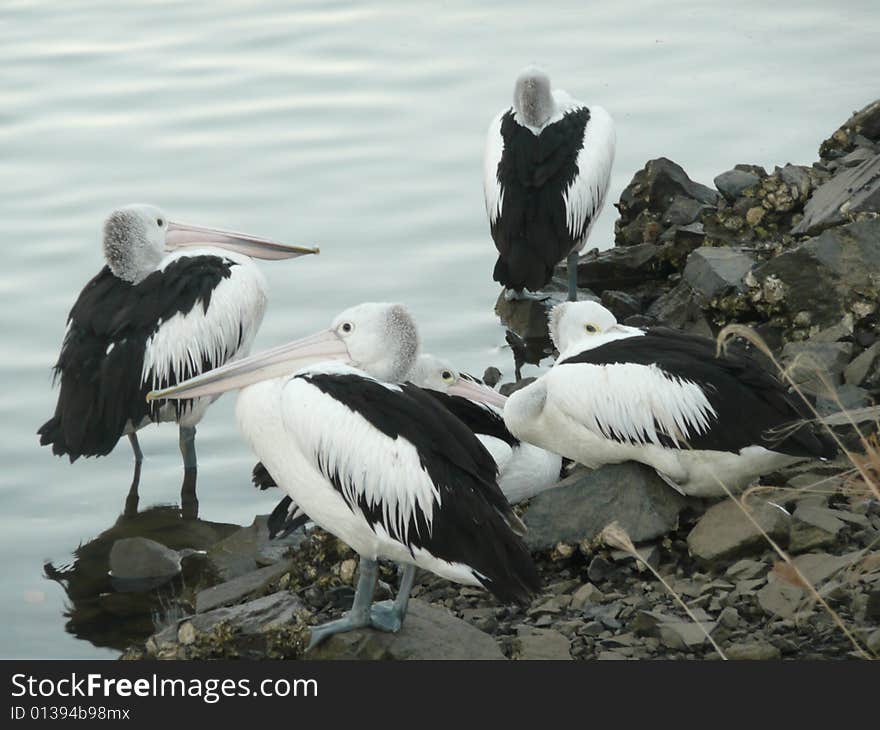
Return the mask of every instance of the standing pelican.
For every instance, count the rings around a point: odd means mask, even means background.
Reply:
[[[803,409],[790,397],[782,383],[750,357],[728,353],[717,357],[715,341],[662,328],[639,329],[618,324],[612,313],[594,301],[558,304],[550,313],[550,334],[561,355],[550,371],[509,398],[503,414],[508,428],[517,436],[591,467],[631,460],[653,467],[666,482],[683,493],[696,496],[723,496],[729,490],[741,489],[763,474],[807,458],[832,458],[836,450],[832,439],[806,420]]]
[[[517,504],[553,486],[558,482],[562,465],[560,456],[520,440],[511,434],[504,423],[502,412],[506,400],[504,396],[484,386],[476,378],[458,371],[447,361],[429,354],[421,354],[407,377],[408,381],[427,391],[436,401],[467,426],[477,437],[492,456],[498,468],[498,484],[510,504]],[[270,537],[285,536],[309,521],[308,516],[289,497],[285,497],[274,509],[268,520]],[[262,462],[253,468],[253,484],[263,490],[278,486]]]
[[[241,432],[279,485],[314,522],[350,545],[361,556],[358,585],[352,609],[344,618],[312,629],[312,646],[330,634],[365,626],[395,632],[403,622],[416,565],[459,583],[487,588],[503,601],[526,601],[539,585],[539,577],[524,542],[513,531],[523,527],[496,483],[496,463],[475,436],[459,421],[420,388],[404,382],[419,351],[416,324],[402,305],[367,303],[348,309],[335,319],[330,329],[150,394],[150,399],[204,397],[240,387],[236,411]],[[372,605],[379,558],[406,565],[396,600]]]
[[[142,454],[136,432],[149,423],[177,421],[187,485],[193,499],[197,463],[194,443],[196,426],[214,398],[193,399],[171,404],[149,406],[144,398],[151,389],[166,387],[247,354],[264,315],[268,285],[252,258],[283,259],[319,252],[314,248],[290,246],[248,235],[175,223],[155,206],[136,204],[114,210],[103,223],[103,246],[106,266],[85,286],[69,314],[67,329],[54,375],[62,382],[55,413],[38,431],[41,445],[51,445],[53,453],[70,458],[108,455],[121,437],[127,434],[135,456],[135,498]]]
[[[499,254],[493,277],[506,288],[506,298],[515,298],[524,289],[537,291],[550,282],[555,265],[567,257],[569,300],[577,299],[577,259],[603,206],[609,185],[615,150],[615,130],[611,117],[602,107],[586,105],[571,98],[563,91],[551,88],[549,77],[542,71],[529,67],[522,72],[515,82],[513,105],[496,116],[489,127],[484,159],[484,194],[492,236]]]

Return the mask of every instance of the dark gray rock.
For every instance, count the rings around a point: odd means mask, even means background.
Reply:
[[[704,314],[705,301],[690,286],[687,282],[682,281],[671,290],[657,298],[647,310],[646,315],[656,322],[692,334],[713,337],[713,332]]]
[[[638,298],[631,295],[625,292],[613,290],[607,290],[602,293],[601,300],[601,304],[611,311],[619,322],[623,322],[627,318],[641,313],[641,304]]]
[[[665,212],[678,196],[692,199],[706,205],[716,205],[719,198],[718,193],[706,186],[692,181],[680,166],[667,158],[658,158],[648,162],[644,168],[636,173],[631,183],[622,193],[618,207],[623,218],[629,218],[646,209],[661,213]]]
[[[825,416],[843,411],[852,411],[866,407],[872,404],[873,400],[867,390],[856,386],[844,384],[836,388],[833,397],[819,394],[816,401],[816,409],[820,416]]]
[[[153,635],[147,642],[148,653],[174,657],[174,649],[180,644],[187,645],[191,644],[199,634],[207,633],[222,623],[228,626],[231,631],[247,636],[285,627],[294,622],[307,609],[296,595],[285,591],[281,591],[240,605],[215,609],[211,611],[180,619]]]
[[[697,200],[687,197],[679,195],[674,198],[673,201],[662,216],[662,222],[668,226],[685,226],[694,223],[699,217],[701,213],[707,206]]]
[[[499,369],[493,366],[491,366],[485,369],[482,379],[484,383],[490,387],[494,387],[500,382],[502,375]]]
[[[117,539],[113,544],[109,554],[109,565],[112,576],[117,579],[138,579],[163,578],[176,575],[181,571],[180,554],[153,540],[141,537]]]
[[[857,356],[848,364],[843,373],[844,381],[847,385],[852,385],[859,386],[863,384],[871,373],[875,370],[875,365],[880,354],[880,340],[869,347]]]
[[[447,660],[500,660],[505,658],[495,640],[490,636],[444,610],[436,608],[418,599],[411,599],[406,619],[400,631],[394,634],[368,629],[358,630],[330,637],[308,653],[306,658],[319,659],[418,660],[422,659]]]
[[[793,230],[793,234],[806,234],[813,235],[831,226],[838,225],[860,213],[873,212],[880,212],[880,155],[876,155],[854,168],[843,170],[816,190],[805,206],[803,219]]]
[[[744,290],[743,277],[753,268],[755,261],[753,257],[740,249],[729,247],[703,247],[693,251],[688,258],[682,277],[693,289],[709,299],[733,289]]]
[[[249,573],[268,563],[278,562],[290,547],[297,547],[305,537],[303,531],[299,530],[283,539],[270,540],[267,525],[267,515],[255,516],[253,523],[248,527],[240,529],[223,540],[212,546],[208,552],[208,558],[216,571],[224,581]]]
[[[524,626],[518,629],[519,648],[517,658],[523,660],[570,660],[570,640],[558,631],[551,629],[543,629]]]
[[[880,295],[880,282],[874,273],[880,269],[880,219],[855,222],[829,229],[820,234],[756,267],[753,272],[755,286],[752,294],[753,300],[787,312],[793,317],[801,312],[808,312],[812,325],[822,328],[838,324],[848,313],[856,322],[875,313]]]
[[[727,499],[711,506],[699,520],[687,538],[688,550],[693,557],[706,563],[712,564],[733,559],[747,554],[759,552],[767,547],[766,539],[733,501]],[[752,500],[748,505],[755,520],[773,539],[779,542],[787,543],[790,519],[785,511],[767,502]]]
[[[666,246],[658,246],[651,243],[614,248],[603,251],[593,251],[581,257],[578,267],[578,284],[580,288],[587,288],[600,295],[607,290],[626,290],[648,281],[664,280],[674,269],[670,261],[671,249]]]
[[[848,342],[816,342],[809,341],[789,343],[785,346],[782,353],[782,362],[789,368],[792,379],[806,391],[815,394],[828,392],[822,382],[822,374],[833,385],[838,385],[842,382],[844,370],[850,359],[853,349],[853,344]]]
[[[647,541],[671,531],[677,526],[679,513],[687,504],[687,500],[673,490],[660,479],[653,470],[640,464],[630,462],[618,465],[608,465],[596,470],[579,469],[561,482],[558,486],[539,495],[532,500],[523,518],[527,527],[526,542],[532,550],[543,550],[551,548],[560,542],[571,543],[594,539],[605,526],[614,521],[618,522],[635,542]]]
[[[842,157],[861,146],[866,146],[865,142],[869,144],[880,141],[880,98],[852,115],[831,137],[823,142],[820,147],[820,156],[824,159],[834,159]]]
[[[248,596],[265,590],[270,584],[277,580],[291,568],[291,561],[284,561],[240,576],[231,580],[201,591],[196,595],[196,613],[203,613],[218,607],[236,603]]]
[[[716,187],[728,202],[732,203],[744,193],[747,189],[755,187],[761,180],[756,174],[742,170],[736,169],[732,169],[715,177],[713,181]]]

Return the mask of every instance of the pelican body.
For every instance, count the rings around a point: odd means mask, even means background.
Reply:
[[[104,223],[103,244],[107,265],[85,286],[69,314],[67,329],[55,371],[61,387],[54,415],[38,431],[42,445],[51,445],[53,453],[70,458],[108,455],[122,436],[129,435],[137,466],[143,457],[135,433],[147,424],[171,421],[178,423],[185,469],[196,469],[195,428],[216,396],[171,402],[147,404],[146,395],[152,389],[167,387],[246,355],[263,318],[267,300],[267,282],[252,258],[281,259],[316,253],[317,249],[290,246],[244,234],[175,223],[152,205],[131,205],[114,211]]]
[[[744,488],[760,476],[806,458],[832,458],[836,450],[829,437],[804,420],[804,413],[778,379],[748,356],[727,354],[716,357],[714,340],[660,328],[642,329],[619,325],[611,313],[596,302],[581,302],[560,304],[551,311],[550,333],[561,355],[550,371],[509,398],[504,411],[505,423],[514,435],[593,468],[632,459],[652,467],[672,486],[685,494],[704,497],[719,496]]]
[[[602,107],[586,105],[571,98],[562,90],[552,89],[547,74],[530,67],[521,73],[515,84],[513,105],[501,111],[489,125],[484,158],[484,195],[491,233],[499,254],[492,277],[506,288],[509,299],[525,289],[536,292],[547,285],[558,262],[567,258],[570,300],[577,298],[577,259],[604,204],[614,158],[616,140],[613,120]]]
[[[330,330],[226,366],[150,395],[151,399],[200,397],[240,387],[236,413],[243,436],[282,490],[316,523],[349,544],[361,557],[358,587],[352,609],[345,618],[312,630],[312,644],[333,633],[367,625],[395,632],[403,621],[416,566],[454,581],[487,588],[503,601],[525,601],[540,583],[529,552],[514,530],[522,527],[498,486],[495,462],[476,437],[459,421],[421,389],[404,381],[418,352],[418,335],[411,317],[402,305],[369,303],[353,307],[337,317]],[[406,566],[397,598],[392,603],[372,604],[378,559],[391,559]]]

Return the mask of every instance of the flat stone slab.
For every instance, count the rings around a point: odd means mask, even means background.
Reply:
[[[697,249],[690,254],[683,272],[683,277],[693,289],[710,299],[731,289],[745,290],[743,279],[755,264],[755,260],[751,255],[733,247],[704,247]]]
[[[728,498],[709,508],[687,537],[688,549],[692,556],[707,563],[713,563],[733,559],[755,552],[759,552],[769,546],[762,534],[743,513],[739,506]],[[775,540],[787,542],[790,522],[790,517],[781,509],[769,503],[757,501],[748,503],[752,515],[760,526]]]
[[[405,621],[400,631],[395,634],[369,629],[362,629],[332,636],[306,654],[306,659],[409,660],[502,660],[506,658],[492,637],[442,609],[432,606],[418,599],[411,599]]]
[[[595,470],[580,469],[561,481],[558,486],[535,496],[523,518],[528,530],[525,540],[532,551],[550,549],[560,542],[571,543],[594,539],[609,523],[617,521],[634,542],[644,542],[666,534],[677,527],[679,514],[689,502],[660,479],[652,469],[632,461],[622,464],[608,465]]]
[[[292,566],[291,560],[282,562],[256,570],[199,592],[196,597],[196,613],[204,613],[218,607],[237,603],[248,596],[263,590],[287,572]]]
[[[518,632],[520,648],[517,658],[521,660],[571,660],[570,649],[570,640],[558,631],[551,629],[545,629],[529,627]]]

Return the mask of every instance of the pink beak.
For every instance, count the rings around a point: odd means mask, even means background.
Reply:
[[[270,260],[281,260],[311,254],[318,254],[320,250],[316,247],[290,246],[273,240],[252,236],[248,234],[209,228],[169,221],[167,230],[165,247],[167,251],[183,247],[202,246],[217,247],[238,252],[254,258]]]
[[[446,392],[450,395],[459,396],[471,400],[490,405],[503,409],[506,402],[507,398],[496,391],[481,383],[465,379],[460,377],[457,382],[449,387]]]

